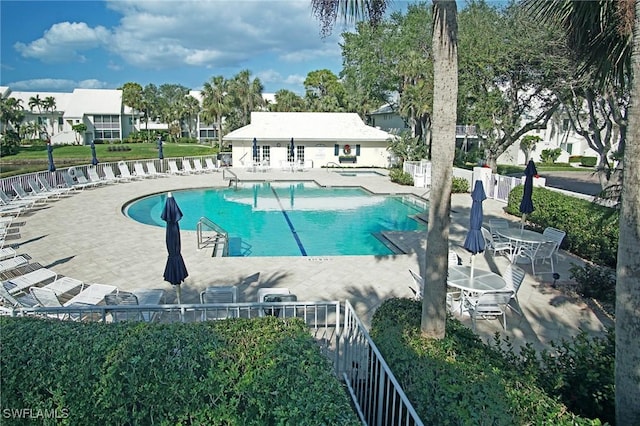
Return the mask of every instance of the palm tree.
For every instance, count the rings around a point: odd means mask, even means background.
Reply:
[[[640,405],[636,403],[640,392],[640,352],[637,347],[640,333],[640,249],[638,242],[640,238],[640,111],[637,103],[640,99],[640,86],[634,77],[640,74],[640,1],[628,0],[613,2],[606,0],[587,2],[565,0],[554,2],[527,0],[524,5],[534,14],[542,20],[565,28],[569,44],[581,61],[581,73],[591,75],[600,87],[615,86],[624,88],[630,84],[630,102],[626,142],[623,157],[623,174],[619,221],[619,234],[617,264],[615,337],[616,341],[615,367],[616,423],[621,425],[640,424]]]
[[[51,120],[50,124],[51,128],[51,133],[48,138],[52,137],[55,132],[55,126],[56,122],[55,115],[57,106],[55,97],[51,96],[47,96],[42,103],[43,109],[47,112],[49,112],[51,116]]]
[[[448,249],[453,161],[455,153],[455,133],[458,83],[457,52],[457,8],[455,0],[433,0],[433,31],[434,79],[432,137],[432,149],[434,153],[432,169],[429,217],[429,228],[427,236],[427,244],[424,292],[421,325],[422,336],[436,338],[443,338],[445,334],[446,310],[446,281],[448,265]],[[312,7],[315,15],[320,20],[323,35],[328,33],[339,13],[347,19],[357,19],[361,16],[366,16],[374,25],[380,21],[384,13],[388,1],[382,0],[312,0]]]
[[[219,75],[211,78],[209,82],[204,83],[202,94],[202,118],[208,123],[215,123],[218,129],[218,144],[222,149],[222,120],[231,110],[228,104],[228,100],[227,95],[229,83],[223,76]]]

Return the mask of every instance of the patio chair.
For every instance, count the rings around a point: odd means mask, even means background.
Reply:
[[[556,242],[557,244],[554,252],[554,256],[557,262],[557,257],[559,249],[563,240],[566,235],[566,232],[556,228],[552,227],[546,227],[543,232],[543,235],[547,237],[551,240]]]
[[[212,158],[205,158],[205,170],[210,172],[214,172],[219,171],[218,167],[215,165]]]
[[[22,200],[16,197],[13,198],[8,196],[5,191],[0,188],[0,203],[4,207],[6,207],[5,211],[8,211],[12,209],[17,210],[21,212],[25,209],[29,209],[33,207],[36,200]]]
[[[70,195],[74,188],[70,188],[62,186],[53,187],[45,177],[40,174],[37,178],[39,183],[46,192],[54,193],[58,193],[61,195]]]
[[[109,182],[117,183],[123,181],[129,181],[132,179],[125,178],[120,176],[116,176],[114,172],[112,167],[108,165],[104,165],[106,166],[103,166],[103,172],[105,175],[105,180]]]
[[[5,248],[0,248],[0,260],[3,260],[15,257],[17,256],[17,254],[16,250],[11,247],[3,247]]]
[[[494,257],[499,253],[505,253],[510,259],[513,258],[512,247],[511,243],[509,242],[496,241],[490,231],[486,228],[482,226],[481,231],[484,238],[487,250],[492,250]]]
[[[27,265],[29,263],[29,259],[21,255],[9,258],[0,261],[0,274],[17,268],[21,266]]]
[[[190,160],[185,158],[182,162],[182,170],[184,174],[191,174],[195,173],[195,172],[191,165]]]
[[[68,167],[67,173],[78,182],[78,184],[82,185],[86,188],[96,187],[104,183],[100,181],[92,181],[87,178],[82,170],[78,168],[74,167]]]
[[[0,285],[0,299],[5,307],[13,308],[28,307],[33,307],[38,305],[37,301],[32,295],[28,294],[29,295],[16,296],[12,295],[6,290],[4,286]]]
[[[16,276],[10,278],[2,282],[2,284],[10,294],[14,295],[22,293],[32,287],[54,281],[57,279],[58,274],[55,272],[47,268],[38,268],[38,269]]]
[[[508,239],[501,236],[497,231],[500,229],[509,229],[509,222],[505,219],[489,219],[489,229],[495,241],[502,242],[508,242]]]
[[[409,269],[409,272],[412,278],[413,286],[410,286],[410,288],[414,293],[414,298],[417,300],[421,300],[423,296],[424,280],[420,275]]]
[[[122,291],[105,295],[105,304],[111,306],[151,306],[160,304],[161,301],[165,294],[165,291],[161,289],[137,289],[130,292]],[[118,322],[132,320],[143,320],[147,322],[153,321],[157,316],[159,312],[141,308],[138,310],[119,311],[115,309],[111,311],[112,318],[114,322]]]
[[[199,158],[195,158],[193,161],[193,164],[195,173],[204,173],[208,171],[203,168],[201,160]]]
[[[99,176],[96,166],[92,165],[87,166],[87,171],[88,181],[96,184],[96,186],[110,183],[112,183],[107,180]]]
[[[525,275],[525,271],[521,268],[517,266],[510,263],[507,266],[504,273],[502,275],[506,283],[506,289],[513,291],[512,300],[514,300],[520,308],[518,297],[517,297],[519,289],[524,281]],[[520,310],[513,307],[511,304],[507,305],[519,315],[522,315]]]
[[[209,287],[200,293],[200,302],[203,304],[218,304],[237,303],[237,286],[216,286],[214,287]],[[233,312],[223,308],[217,309],[204,309],[202,313],[202,320],[205,321],[211,319],[223,319],[235,316]]]
[[[118,167],[120,172],[120,176],[125,179],[130,180],[134,180],[143,179],[141,178],[143,177],[132,174],[131,173],[126,163],[122,161],[118,162]]]
[[[32,194],[45,196],[49,198],[59,198],[65,192],[57,191],[48,191],[43,188],[34,178],[27,178],[27,182],[32,191],[31,192]]]
[[[145,171],[142,163],[138,162],[134,163],[134,175],[138,177],[145,178],[154,178],[157,176],[153,176]]]
[[[67,171],[63,171],[62,174],[63,180],[65,183],[66,187],[71,189],[74,190],[81,191],[87,188],[93,186],[90,184],[82,184],[76,181]]]
[[[19,199],[27,201],[42,202],[46,202],[50,198],[48,195],[42,194],[31,193],[27,193],[22,186],[18,183],[14,182],[11,186]]]
[[[545,273],[555,273],[555,270],[553,258],[557,247],[557,243],[553,241],[549,241],[535,245],[523,246],[519,252],[520,256],[528,258],[531,262],[533,276],[536,275],[535,265],[537,261],[542,261],[549,260],[551,267],[551,271]]]
[[[472,328],[475,332],[478,317],[486,319],[498,317],[502,317],[504,330],[506,327],[506,307],[511,299],[512,291],[501,291],[499,292],[485,292],[476,297],[467,297],[462,300],[472,320]]]
[[[169,172],[170,174],[179,175],[183,175],[187,173],[183,170],[180,170],[177,166],[177,164],[175,160],[169,160],[168,162]]]
[[[158,172],[155,166],[155,162],[153,161],[149,161],[146,163],[147,173],[152,177],[161,177],[166,175],[163,173]]]

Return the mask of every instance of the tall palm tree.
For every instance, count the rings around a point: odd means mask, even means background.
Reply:
[[[209,123],[215,123],[218,129],[218,144],[222,149],[222,120],[231,110],[228,101],[227,95],[229,83],[223,76],[219,75],[211,78],[209,82],[204,83],[202,93],[202,115],[204,120]]]
[[[429,228],[427,236],[427,244],[424,292],[421,325],[422,334],[427,337],[443,338],[445,334],[446,310],[446,281],[448,265],[448,249],[453,159],[455,154],[455,132],[458,82],[457,55],[457,8],[455,0],[433,0],[433,29],[434,81],[432,135],[432,151],[437,154],[432,159],[432,168],[429,217]],[[320,20],[322,34],[328,34],[339,13],[346,19],[355,20],[363,16],[368,18],[375,25],[381,20],[387,5],[387,0],[312,0],[312,8],[316,17]]]
[[[561,25],[565,28],[570,45],[582,61],[581,73],[593,75],[602,88],[611,85],[625,87],[630,84],[630,102],[626,142],[623,157],[623,174],[619,221],[619,234],[617,264],[615,337],[616,341],[615,368],[616,409],[616,423],[622,425],[640,424],[640,406],[637,402],[640,392],[640,352],[637,347],[640,336],[640,246],[640,145],[640,86],[636,77],[640,75],[640,0],[623,0],[615,2],[600,0],[588,2],[565,0],[551,2],[527,0],[524,5],[543,21]]]
[[[51,125],[51,134],[47,136],[50,137],[49,138],[53,136],[55,132],[55,125],[57,121],[55,115],[57,107],[55,97],[51,96],[47,96],[42,103],[44,110],[50,114],[51,118],[50,127]]]

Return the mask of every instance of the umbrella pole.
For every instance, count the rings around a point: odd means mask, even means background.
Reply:
[[[526,213],[523,213],[521,217],[521,232],[524,228],[524,226],[526,219]]]
[[[470,273],[469,280],[470,285],[473,281],[474,267],[475,259],[475,255],[472,255],[471,258],[471,259]]]
[[[176,287],[177,298],[178,304],[181,304],[181,286],[179,283]]]

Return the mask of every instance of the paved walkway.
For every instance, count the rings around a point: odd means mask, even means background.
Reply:
[[[165,177],[134,182],[113,184],[85,191],[48,203],[47,208],[19,217],[12,226],[20,232],[7,242],[43,265],[61,274],[92,283],[113,284],[124,291],[140,287],[166,289],[169,302],[175,302],[175,288],[163,280],[166,252],[163,228],[140,224],[124,216],[122,209],[128,201],[146,195],[180,189],[229,186],[222,173]],[[387,256],[213,258],[210,250],[197,250],[195,231],[182,231],[182,253],[190,275],[181,288],[183,303],[197,303],[199,292],[206,287],[218,285],[238,285],[240,301],[256,301],[258,287],[287,287],[302,300],[350,300],[365,323],[369,324],[373,312],[385,300],[391,297],[411,297],[409,268],[419,272],[423,263],[426,233],[407,233],[396,237],[396,244],[405,246],[407,254]],[[512,337],[516,345],[528,342],[540,347],[552,340],[574,336],[580,328],[598,334],[607,322],[581,301],[572,299],[551,286],[551,274],[532,277],[530,266],[524,265],[528,277],[518,293],[523,316],[509,312],[505,331],[498,320],[478,321],[478,333],[489,340],[496,331]],[[316,170],[295,173],[276,171],[254,173],[232,168],[242,182],[272,180],[315,181],[324,186],[361,186],[374,193],[425,195],[425,189],[402,186],[390,182],[387,176],[342,176],[338,171]],[[471,200],[469,194],[454,194],[452,198],[451,245],[466,264],[471,256],[461,247],[468,225]],[[518,219],[503,213],[504,204],[487,199],[484,203],[485,222],[494,217],[504,217],[516,223]],[[507,264],[506,258],[479,255],[476,266],[500,272]],[[571,262],[582,263],[566,253],[561,253],[559,271],[562,281],[568,279]],[[470,324],[469,318],[461,318],[465,323]]]

